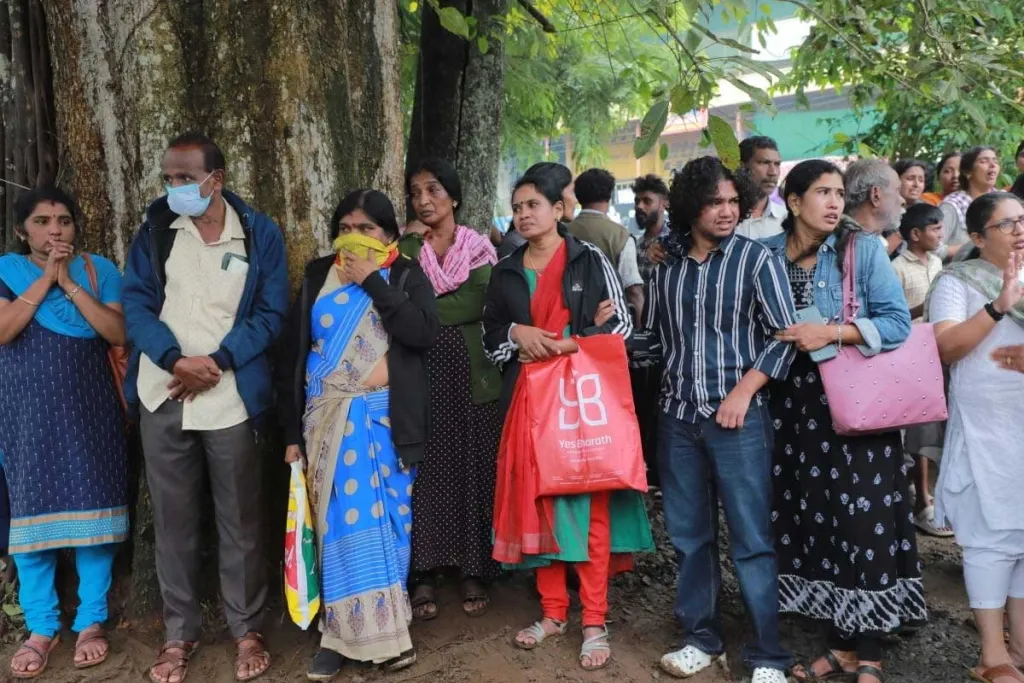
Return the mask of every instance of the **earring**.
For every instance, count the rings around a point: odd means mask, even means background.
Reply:
[[[798,210],[794,210],[793,213],[795,217],[799,217],[800,213],[800,211]]]
[[[453,204],[453,208],[457,208],[459,206],[459,202],[458,201],[454,201]]]

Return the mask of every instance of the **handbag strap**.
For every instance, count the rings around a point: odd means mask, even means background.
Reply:
[[[844,307],[843,311],[846,324],[853,324],[857,317],[860,306],[857,296],[856,287],[856,241],[857,235],[853,234],[847,245],[844,257],[843,280]]]
[[[99,290],[97,274],[95,267],[90,255],[86,252],[82,252],[82,256],[89,281],[92,290],[98,301],[99,299]]]

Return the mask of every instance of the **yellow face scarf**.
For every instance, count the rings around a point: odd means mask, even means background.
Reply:
[[[350,252],[360,258],[372,258],[380,267],[393,258],[397,253],[398,247],[396,241],[386,245],[378,240],[359,233],[351,232],[337,236],[332,245],[340,258],[345,251]]]

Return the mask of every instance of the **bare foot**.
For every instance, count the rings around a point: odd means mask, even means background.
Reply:
[[[535,647],[538,643],[537,639],[531,632],[532,627],[527,627],[519,632],[516,637],[516,642],[520,645],[529,648]],[[544,617],[540,623],[546,637],[557,635],[561,633],[563,625],[550,618]]]

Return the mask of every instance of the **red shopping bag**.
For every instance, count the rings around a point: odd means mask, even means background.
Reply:
[[[538,496],[567,495],[626,489],[648,491],[639,428],[634,408],[624,340],[621,336],[606,334],[576,339],[580,351],[544,362],[525,365],[531,428],[538,480]]]

